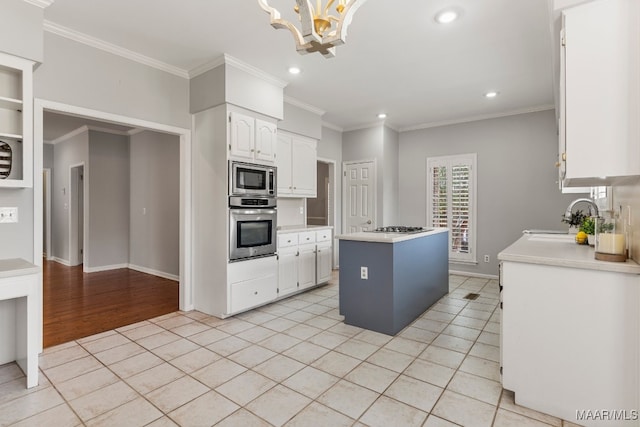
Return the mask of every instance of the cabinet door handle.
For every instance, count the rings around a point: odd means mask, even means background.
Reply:
[[[308,238],[307,236],[306,240],[310,240],[309,236]]]
[[[249,151],[253,153],[253,152],[256,150],[252,149]]]
[[[256,291],[255,290],[254,295],[257,295],[258,293],[258,291]]]
[[[297,189],[298,188],[294,186],[293,189]]]
[[[287,243],[291,243],[291,240],[288,240]]]
[[[259,150],[257,150],[258,155],[261,151]]]

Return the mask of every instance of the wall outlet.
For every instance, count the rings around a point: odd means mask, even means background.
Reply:
[[[484,261],[485,263],[489,263],[490,261],[490,255],[484,255]]]
[[[361,279],[366,280],[368,280],[368,267],[362,266],[361,269]]]
[[[3,207],[5,208],[0,208],[0,223],[17,223],[18,221],[18,208],[16,207]]]

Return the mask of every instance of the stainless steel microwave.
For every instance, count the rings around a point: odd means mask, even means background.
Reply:
[[[229,196],[264,196],[277,197],[277,183],[276,168],[277,167],[233,161],[229,162]]]

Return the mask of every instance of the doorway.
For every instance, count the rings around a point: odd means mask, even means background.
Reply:
[[[48,260],[52,258],[51,239],[51,168],[44,168],[42,176],[43,194],[43,252],[42,256]]]
[[[69,167],[69,225],[69,266],[76,266],[84,263],[84,222],[85,224],[84,216],[85,212],[84,205],[85,196],[84,192],[85,188],[84,183],[84,164],[80,164]]]
[[[317,197],[313,199],[306,199],[306,225],[332,226],[334,238],[333,247],[333,268],[338,268],[339,262],[339,258],[337,241],[334,236],[339,233],[340,223],[340,219],[337,214],[338,203],[338,169],[334,160],[319,157],[317,160]]]
[[[373,230],[376,226],[376,164],[375,160],[364,160],[360,161],[343,162],[343,232],[349,233]]]

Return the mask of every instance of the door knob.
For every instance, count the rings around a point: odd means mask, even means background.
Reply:
[[[367,224],[372,224],[372,222],[373,221],[369,220],[368,219]]]

